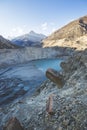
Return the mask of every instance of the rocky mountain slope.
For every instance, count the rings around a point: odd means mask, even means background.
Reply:
[[[79,50],[85,50],[83,49],[87,48],[87,16],[83,16],[85,17],[82,17],[76,20],[71,22],[60,29],[54,32],[54,33],[44,40],[43,41],[43,47],[48,47],[57,46],[66,47],[75,48]]]
[[[46,38],[46,36],[42,34],[34,33],[36,32],[32,31],[28,34],[27,34],[17,37],[13,39],[12,40],[13,43],[17,45],[24,46],[41,46],[42,40]]]
[[[15,116],[22,124],[23,128],[26,128],[26,130],[35,130],[33,129],[40,130],[86,130],[87,128],[87,50],[86,50],[82,52],[76,52],[73,57],[71,57],[66,61],[61,64],[61,65],[63,69],[61,73],[65,82],[63,86],[59,89],[59,86],[50,81],[47,81],[44,83],[42,85],[36,92],[33,97],[30,98],[30,97],[25,98],[19,102],[13,103],[15,104],[10,104],[9,106],[2,109],[3,108],[0,109],[1,113],[0,118],[2,121],[0,125],[1,130],[2,130],[2,125],[3,127],[7,121],[8,123],[9,118],[12,119],[10,122],[10,127],[8,124],[5,128],[10,128],[11,125],[12,126],[12,120],[15,119]],[[16,129],[16,124],[15,127]]]
[[[18,48],[18,46],[16,45],[12,45],[14,44],[10,43],[12,42],[6,39],[1,36],[0,37],[0,49],[11,49]]]

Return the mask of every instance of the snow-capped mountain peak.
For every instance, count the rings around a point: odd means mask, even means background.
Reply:
[[[16,44],[23,46],[34,46],[41,45],[42,40],[46,38],[46,36],[42,34],[39,34],[33,31],[30,31],[29,33],[15,38],[13,39],[12,40],[13,43]]]

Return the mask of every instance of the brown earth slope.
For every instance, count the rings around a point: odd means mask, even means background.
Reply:
[[[57,46],[66,47],[70,47],[75,48],[79,50],[85,50],[83,49],[87,48],[87,16],[83,16],[85,17],[82,17],[76,20],[71,22],[60,29],[54,32],[54,33],[44,40],[43,41],[43,47],[50,47]]]

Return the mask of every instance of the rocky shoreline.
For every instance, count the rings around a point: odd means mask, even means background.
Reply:
[[[49,80],[45,81],[41,86],[31,98],[29,97],[28,96],[19,102],[15,102],[14,104],[10,104],[8,107],[4,108],[0,108],[0,121],[1,119],[0,126],[0,130],[3,130],[3,127],[6,126],[6,122],[8,122],[10,118],[16,117],[20,122],[25,130],[86,130],[87,128],[87,50],[86,50],[82,52],[77,52],[65,62],[64,61],[61,65],[63,69],[61,73],[63,75],[65,83],[63,86],[63,88],[59,89],[57,85]],[[53,106],[50,108],[48,101],[50,101],[51,99]],[[51,114],[49,111],[49,109],[53,111]],[[4,130],[8,130],[7,128]],[[48,108],[47,106],[48,103]]]

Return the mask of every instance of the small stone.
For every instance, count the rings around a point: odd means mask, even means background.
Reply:
[[[69,120],[67,119],[63,121],[63,125],[67,126],[69,124]]]
[[[47,100],[46,108],[47,112],[51,115],[55,114],[55,113],[54,106],[55,108],[54,104],[55,106],[54,101],[54,95],[52,93],[49,97],[48,102]]]
[[[69,109],[69,107],[67,105],[66,108],[67,112]]]

